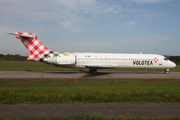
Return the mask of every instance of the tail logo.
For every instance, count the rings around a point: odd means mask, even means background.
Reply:
[[[50,52],[51,51],[46,48],[48,47],[46,47],[38,40],[37,36],[33,33],[17,33],[20,35],[30,36],[34,36],[34,38],[35,39],[31,40],[27,37],[22,37],[21,42],[22,40],[22,42],[29,51],[31,55],[40,54],[45,54]]]
[[[155,56],[154,62],[155,61],[156,64],[158,62],[158,60]]]
[[[27,48],[31,55],[29,55],[27,56],[27,60],[40,61],[42,61],[43,62],[46,57],[47,59],[48,55],[49,54],[53,52],[51,51],[40,42],[37,37],[34,33],[28,33],[19,32],[15,33],[6,33],[8,34],[17,36],[15,37],[21,40],[21,41],[25,46]]]

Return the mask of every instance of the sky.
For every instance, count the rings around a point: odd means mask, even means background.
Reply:
[[[35,33],[43,44],[49,49],[58,52],[71,52],[116,53],[139,53],[169,55],[180,55],[180,4],[180,0],[0,0],[0,54],[19,54],[25,56],[30,54],[21,42],[13,36],[5,33],[9,32],[13,33],[18,32],[28,32]]]

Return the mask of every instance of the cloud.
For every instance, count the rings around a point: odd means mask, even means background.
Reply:
[[[86,9],[86,10],[91,8],[97,5],[98,3],[94,0],[54,0],[54,2],[58,3],[58,5],[71,10],[76,11]]]
[[[1,4],[0,11],[0,15],[9,18],[15,19],[24,18],[32,20],[36,20],[53,19],[59,19],[69,17],[68,11],[67,11],[63,9],[56,9],[59,7],[54,2],[51,2],[48,0],[45,2],[41,0],[36,1],[32,0],[28,0],[25,2],[22,0],[15,1],[13,0],[1,0],[0,3]],[[54,5],[52,4],[54,3]]]
[[[1,0],[0,3],[0,14],[1,18],[5,17],[13,22],[19,21],[20,20],[25,19],[31,22],[36,22],[47,21],[51,20],[51,21],[55,20],[56,22],[60,23],[61,26],[69,30],[77,31],[81,31],[83,29],[80,27],[76,27],[78,23],[85,24],[93,23],[94,20],[99,18],[104,19],[110,20],[115,18],[111,18],[113,17],[118,17],[118,13],[119,14],[123,12],[123,8],[117,5],[110,5],[106,3],[100,2],[96,0],[46,0],[46,2],[44,2],[44,0],[33,1],[35,0],[26,0],[26,2],[23,1],[25,0],[17,0],[19,1],[11,0]]]
[[[33,19],[37,20],[52,19],[57,19],[64,20],[71,19],[71,17],[73,17],[80,18],[83,13],[85,14],[96,15],[96,16],[101,15],[110,14],[108,13],[116,14],[120,12],[122,12],[122,8],[118,6],[113,5],[111,6],[107,4],[102,3],[104,4],[98,2],[94,0],[48,0],[45,2],[42,0],[35,1],[33,0],[28,0],[25,2],[22,0],[18,0],[18,2],[13,0],[1,0],[0,3],[1,4],[0,11],[0,15],[17,19],[20,18],[27,18],[33,20]]]
[[[123,12],[123,8],[115,5],[111,6],[109,6],[103,5],[105,6],[97,7],[91,10],[93,18],[94,17],[104,16],[108,17],[116,15],[119,13]]]
[[[127,22],[128,27],[129,26],[132,26],[137,24],[137,22],[136,22],[130,21],[132,22]]]
[[[61,22],[61,24],[65,29],[69,31],[78,32],[82,30],[84,28],[79,27],[75,27],[72,21],[68,21],[66,22]]]
[[[147,3],[145,4],[150,3],[159,3],[173,1],[171,0],[127,0],[129,1],[141,3]]]

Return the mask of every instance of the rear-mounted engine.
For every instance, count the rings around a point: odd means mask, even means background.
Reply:
[[[76,64],[76,56],[72,55],[68,56],[62,56],[52,57],[48,58],[47,63],[61,65],[72,65]]]

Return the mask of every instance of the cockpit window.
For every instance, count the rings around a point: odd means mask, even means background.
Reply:
[[[168,61],[167,60],[169,59],[165,57],[164,60]]]

